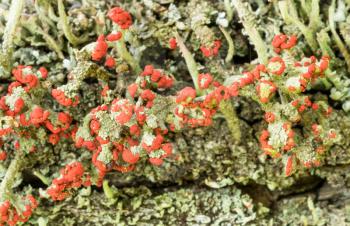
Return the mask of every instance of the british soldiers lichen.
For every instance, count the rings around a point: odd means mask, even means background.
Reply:
[[[84,197],[92,194],[91,186],[102,187],[110,206],[117,203],[117,218],[113,223],[137,224],[137,217],[132,219],[123,209],[125,197],[143,189],[128,189],[130,179],[141,176],[140,181],[156,182],[163,175],[165,179],[158,183],[183,183],[190,178],[213,189],[224,189],[222,195],[199,189],[197,185],[188,187],[201,190],[198,194],[187,189],[150,196],[150,191],[129,203],[136,215],[141,216],[152,208],[161,211],[162,217],[174,224],[219,224],[226,221],[230,224],[248,224],[267,214],[267,210],[248,196],[251,192],[244,195],[233,184],[259,184],[267,190],[282,190],[296,183],[297,178],[316,172],[329,161],[332,151],[347,147],[342,135],[349,135],[346,119],[340,129],[337,116],[346,118],[340,108],[350,112],[348,89],[350,84],[345,67],[349,67],[348,25],[343,24],[337,29],[337,23],[345,20],[350,3],[333,0],[321,10],[319,0],[306,1],[288,0],[267,2],[234,0],[177,2],[173,1],[119,1],[115,7],[108,1],[37,1],[28,4],[23,0],[12,0],[9,10],[0,5],[0,34],[3,40],[0,51],[0,94],[0,225],[14,225],[30,221],[30,217],[46,205],[56,206],[58,202],[66,203],[78,196],[81,207],[85,205]],[[204,137],[202,143],[197,140],[196,135],[206,136],[206,128],[218,137],[216,142]],[[114,175],[120,176],[121,190],[108,185]],[[313,202],[310,197],[307,204],[316,222],[316,214]],[[40,182],[29,183],[26,175],[37,178]],[[211,208],[206,208],[201,193]],[[217,124],[222,117],[225,126]],[[175,214],[168,218],[164,213]],[[327,16],[321,17],[324,12],[328,11]]]

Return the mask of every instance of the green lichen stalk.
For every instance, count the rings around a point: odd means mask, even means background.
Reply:
[[[25,162],[26,161],[22,152],[18,151],[17,153],[16,151],[15,157],[11,162],[8,168],[4,177],[1,182],[0,187],[0,201],[4,201],[10,199],[12,194],[12,189],[13,185]]]
[[[234,0],[233,3],[236,10],[240,19],[240,21],[243,25],[245,29],[245,32],[248,34],[249,38],[253,44],[258,55],[258,58],[260,63],[267,63],[268,57],[268,50],[259,32],[256,28],[256,22],[254,16],[250,10],[248,4],[249,6],[249,4],[240,0]]]
[[[63,2],[63,0],[58,0],[58,12],[60,20],[60,23],[62,27],[64,33],[69,42],[74,46],[78,45],[87,41],[88,37],[85,33],[82,37],[78,37],[75,35],[73,33],[70,27],[67,15],[66,14]]]
[[[139,65],[139,63],[129,52],[126,46],[124,37],[122,37],[120,41],[115,43],[117,51],[118,51],[118,55],[130,65],[132,69],[137,75],[141,73],[142,70],[141,69]],[[125,32],[122,33],[124,34],[123,36],[127,33]]]
[[[4,30],[3,37],[2,46],[0,54],[0,77],[8,77],[10,70],[12,59],[13,47],[14,49],[13,42],[14,37],[16,34],[16,28],[20,21],[21,14],[23,10],[25,4],[25,0],[13,0],[10,7],[9,13],[8,13],[6,26]]]

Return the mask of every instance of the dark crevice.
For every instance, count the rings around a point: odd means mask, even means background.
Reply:
[[[298,181],[298,183],[292,186],[287,189],[288,193],[286,194],[279,195],[276,201],[280,201],[283,199],[289,199],[296,196],[310,194],[308,193],[312,193],[316,194],[320,188],[324,185],[325,181],[325,180],[319,177],[315,176],[307,178]],[[304,189],[300,190],[300,187],[302,184]],[[306,181],[311,179],[311,181],[307,182]]]
[[[32,170],[27,169],[23,171],[22,174],[23,181],[21,183],[19,187],[21,190],[25,187],[29,185],[33,188],[37,188],[35,189],[41,188],[46,189],[47,185],[46,185],[37,177],[30,171]]]
[[[236,184],[237,188],[238,188],[245,194],[247,194],[253,199],[254,203],[261,203],[266,207],[270,208],[273,207],[275,200],[276,202],[277,196],[271,191],[270,191],[266,185],[261,185],[254,182],[250,182],[248,185]]]

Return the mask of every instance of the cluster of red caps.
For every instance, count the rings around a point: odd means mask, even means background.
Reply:
[[[109,47],[107,42],[106,41],[106,40],[111,42],[120,40],[122,36],[122,33],[120,32],[116,33],[113,33],[109,34],[106,38],[104,35],[100,35],[97,40],[96,43],[96,44],[91,56],[93,61],[97,61],[98,62],[105,58],[105,62],[104,64],[106,67],[111,69],[115,67],[116,63],[115,59],[111,56],[107,55],[108,49]]]
[[[135,113],[140,121],[144,120],[143,111],[143,105],[136,109],[134,105],[129,103],[128,99],[115,100],[113,101],[110,109],[105,105],[99,106],[92,110],[90,115],[92,116],[90,124],[90,132],[92,136],[95,136],[94,140],[86,139],[79,137],[75,137],[75,130],[73,136],[77,147],[84,147],[94,152],[93,153],[92,161],[99,171],[100,175],[99,179],[102,179],[107,171],[111,169],[115,169],[124,172],[132,169],[132,167],[125,167],[114,163],[108,166],[97,159],[102,149],[101,145],[109,144],[110,139],[99,135],[99,131],[101,126],[99,120],[96,116],[97,112],[107,111],[111,111],[108,113],[119,114],[115,117],[115,121],[123,125],[128,122]],[[109,68],[114,68],[116,63],[114,57],[106,55],[109,47],[108,42],[112,42],[119,41],[122,37],[122,31],[117,31],[106,35],[100,35],[97,40],[91,55],[93,60],[98,62],[104,59],[105,66]],[[114,7],[108,13],[108,17],[123,30],[129,29],[132,24],[132,17],[128,12],[118,7]],[[75,100],[66,97],[64,91],[56,89],[52,91],[53,97],[61,104],[65,106],[73,106],[79,103],[76,96]],[[172,79],[169,77],[157,72],[152,75],[152,81],[156,83],[159,88],[166,88],[172,85]],[[119,144],[113,151],[114,162],[116,161],[118,156],[116,150],[122,153],[127,162],[135,162],[135,160],[130,160],[130,155],[128,156],[129,151],[126,147],[121,149]],[[155,95],[149,90],[145,90],[141,95],[144,100],[148,103],[147,107],[151,107]],[[129,128],[132,134],[139,135],[140,131],[139,126],[135,124]],[[101,94],[106,97],[109,87],[105,86]],[[137,87],[134,87],[134,96],[137,91]],[[100,180],[96,183],[100,185],[101,180]],[[130,141],[133,139],[124,139]],[[132,90],[131,86],[128,90]],[[144,76],[149,76],[145,74]]]
[[[12,70],[12,75],[16,81],[12,82],[8,87],[8,91],[7,95],[0,97],[0,110],[4,111],[6,116],[15,116],[22,111],[25,106],[24,100],[20,96],[20,95],[13,91],[20,87],[27,93],[39,85],[39,79],[46,79],[48,74],[46,69],[42,67],[37,71],[35,73],[31,66],[27,66],[19,65],[18,67]],[[2,131],[0,127],[0,136],[10,131]]]
[[[200,48],[201,51],[204,57],[209,58],[219,55],[218,54],[222,44],[220,40],[215,40],[211,46],[206,46],[202,45]],[[169,39],[168,43],[168,47],[173,50],[175,50],[176,49],[178,44],[176,39],[177,38],[173,37]]]
[[[220,47],[221,47],[221,41],[219,40],[215,40],[217,41],[214,41],[213,45],[208,47],[209,46],[201,46],[200,49],[204,57],[210,58],[211,57],[218,55]]]
[[[115,170],[122,172],[126,172],[131,170],[135,167],[131,164],[137,163],[139,156],[129,156],[130,152],[130,147],[135,144],[134,140],[130,135],[125,139],[125,143],[113,141],[115,137],[108,134],[107,136],[103,132],[103,127],[107,126],[111,126],[111,124],[107,125],[102,124],[101,120],[98,116],[105,115],[111,115],[111,109],[115,108],[116,102],[115,100],[110,108],[106,105],[102,105],[97,107],[93,109],[90,113],[91,118],[89,123],[90,137],[93,139],[88,139],[81,136],[75,135],[75,143],[77,148],[83,147],[87,149],[93,153],[92,158],[92,162],[98,171],[99,175],[96,185],[101,187],[103,178],[108,171]],[[122,126],[127,121],[133,113],[133,106],[126,102],[125,101],[123,105],[121,102],[122,113],[114,120],[119,120]],[[112,155],[112,159],[109,159],[108,163],[104,162],[99,159],[103,147],[108,148],[108,150]],[[123,160],[132,165],[122,165],[118,163],[118,158],[120,161],[120,154],[124,155],[123,156]],[[115,123],[114,121],[109,123]],[[109,149],[111,145],[112,149]]]
[[[304,97],[301,97],[294,100],[291,103],[292,106],[297,109],[299,113],[301,113],[310,108],[315,111],[319,110],[323,110],[324,109],[319,109],[319,105],[317,103],[313,103],[308,96]],[[332,111],[332,108],[330,107],[329,106],[324,114],[325,116],[329,116]]]
[[[144,89],[150,84],[155,85],[157,89],[166,89],[172,87],[173,85],[174,80],[170,76],[166,75],[159,70],[155,69],[154,68],[152,65],[146,65],[141,75],[143,78],[144,76],[143,81],[140,81],[140,87]]]
[[[158,127],[148,130],[149,141],[145,142],[142,138],[143,132],[143,127],[147,124],[146,122],[148,117],[147,112],[152,111],[157,94],[151,90],[154,89],[163,90],[172,86],[173,82],[172,77],[164,74],[161,70],[155,69],[151,65],[147,65],[144,70],[139,76],[136,82],[131,84],[128,88],[128,98],[117,98],[113,100],[110,106],[104,105],[99,106],[93,109],[90,113],[91,118],[89,126],[90,134],[93,138],[77,136],[75,137],[76,147],[84,147],[93,152],[92,162],[99,172],[99,178],[96,185],[100,185],[105,174],[111,170],[116,170],[122,172],[126,172],[134,169],[134,164],[138,162],[140,158],[140,151],[145,151],[149,156],[149,162],[154,165],[161,165],[164,158],[168,157],[172,152],[172,145],[165,141],[164,135],[168,133],[167,129]],[[112,125],[105,125],[101,115],[108,115],[109,118],[113,118],[115,122],[109,122],[123,127],[123,139],[113,137],[113,132],[106,133],[105,128]],[[101,161],[99,157],[104,148],[108,147],[113,157],[108,163]]]
[[[8,88],[8,93],[0,98],[0,110],[2,110],[8,118],[8,124],[3,124],[0,130],[0,136],[5,136],[11,133],[13,133],[20,137],[24,137],[30,139],[36,139],[35,134],[31,133],[31,129],[36,128],[43,127],[47,129],[48,137],[48,141],[53,144],[57,144],[61,137],[70,138],[70,131],[69,131],[72,120],[71,116],[65,112],[52,112],[32,103],[31,98],[31,91],[35,88],[40,87],[40,79],[44,79],[47,77],[47,73],[46,69],[42,68],[34,75],[32,73],[33,69],[30,67],[19,66],[13,70],[13,76],[17,81],[11,83]],[[25,77],[32,77],[29,81],[37,81],[29,86],[28,83],[24,83]],[[2,151],[0,155],[3,161],[6,157],[6,152]],[[20,144],[18,141],[14,143],[16,149],[20,149]],[[34,151],[35,147],[34,146],[29,150]],[[33,79],[34,76],[37,79]]]
[[[51,94],[56,101],[60,104],[67,107],[76,107],[79,103],[79,96],[77,96],[77,95],[72,98],[67,97],[64,91],[58,88],[56,89],[52,89]]]
[[[237,96],[239,91],[234,87],[227,87],[214,80],[212,76],[208,73],[204,74],[198,74],[198,81],[199,87],[204,94],[204,100],[196,100],[197,94],[196,90],[191,87],[186,87],[177,93],[176,102],[178,104],[175,109],[174,114],[178,119],[179,127],[172,123],[170,126],[171,129],[179,129],[186,126],[192,127],[205,126],[209,126],[212,122],[212,118],[216,112],[221,101],[226,100],[233,96]]]
[[[122,37],[122,32],[120,31],[116,31],[118,32],[113,32],[109,34],[105,37],[105,35],[99,35],[98,40],[97,38],[96,44],[91,56],[93,61],[97,61],[98,62],[105,58],[105,62],[104,65],[109,68],[114,68],[116,64],[115,60],[112,56],[108,56],[107,54],[109,46],[108,45],[107,41],[112,42],[120,40]],[[133,22],[130,13],[118,7],[114,7],[108,12],[108,16],[113,22],[117,24],[120,29],[124,30],[129,29]]]
[[[51,196],[52,200],[58,201],[64,199],[70,195],[70,191],[73,189],[80,188],[78,187],[84,186],[86,187],[91,185],[90,176],[86,174],[83,166],[82,163],[78,162],[73,162],[65,166],[65,168],[61,169],[60,173],[60,177],[56,178],[53,180],[51,185],[47,190],[47,194]]]
[[[24,90],[27,92],[31,89],[37,86],[39,79],[46,79],[48,74],[48,72],[45,67],[40,67],[38,71],[35,73],[33,73],[33,68],[30,66],[19,65],[18,67],[12,70],[12,73],[17,82],[14,82],[12,86],[15,87],[19,86],[23,86]]]
[[[108,17],[122,29],[128,29],[132,24],[132,18],[129,12],[126,11],[119,7],[113,7],[108,13]]]
[[[23,205],[23,210],[19,211],[16,207],[11,205],[10,201],[5,201],[1,203],[0,204],[0,226],[4,226],[6,224],[10,226],[14,226],[15,225],[19,222],[27,222],[33,211],[37,206],[38,205],[36,200],[35,199],[32,195],[28,195],[22,199],[20,205]]]
[[[322,56],[319,62],[315,56],[311,56],[310,58],[305,58],[300,62],[295,62],[294,67],[299,71],[304,72],[300,74],[300,76],[299,81],[301,85],[301,91],[304,92],[307,85],[314,82],[321,77],[323,77],[325,72],[328,68],[330,59],[328,56]],[[294,91],[295,87],[288,87],[289,91]]]
[[[296,45],[297,41],[297,37],[294,35],[289,36],[284,34],[277,34],[279,35],[275,35],[272,41],[272,46],[274,47],[274,51],[277,53],[279,53],[283,50],[288,49],[290,49]]]
[[[263,130],[260,136],[259,141],[260,141],[261,147],[264,151],[264,153],[273,157],[274,158],[278,158],[282,156],[281,152],[275,150],[275,148],[268,143],[270,134],[268,130]],[[291,123],[289,123],[285,122],[282,127],[284,131],[285,134],[287,134],[287,138],[286,142],[282,148],[283,151],[288,151],[295,147],[295,143],[294,138],[295,134],[291,127]],[[273,121],[269,122],[271,123],[275,122]]]
[[[254,84],[255,79],[257,82],[256,87],[259,98],[262,103],[268,103],[279,87],[275,84],[286,86],[286,96],[291,98],[289,103],[292,108],[295,108],[297,113],[292,117],[285,119],[281,116],[281,112],[265,112],[265,121],[270,124],[279,123],[283,123],[283,128],[284,132],[287,136],[283,147],[273,147],[270,142],[270,134],[269,130],[263,130],[260,136],[261,147],[266,154],[276,158],[281,157],[283,153],[287,153],[285,165],[285,174],[288,176],[292,174],[294,162],[301,163],[308,168],[314,166],[320,166],[320,161],[318,156],[324,152],[325,148],[323,144],[325,140],[333,139],[337,136],[334,130],[324,131],[321,125],[314,123],[311,129],[312,133],[306,137],[316,146],[315,153],[311,153],[309,157],[298,156],[291,150],[296,146],[295,139],[295,134],[292,128],[293,123],[299,123],[302,118],[301,114],[308,112],[310,110],[319,113],[327,118],[331,113],[333,109],[324,102],[312,102],[308,96],[298,96],[294,95],[306,91],[307,87],[323,76],[329,65],[329,57],[324,56],[319,60],[313,56],[301,60],[294,63],[286,63],[282,55],[271,58],[266,66],[260,64],[251,72],[246,73],[248,80],[247,84]],[[296,36],[288,36],[283,34],[279,34],[274,37],[272,44],[276,53],[282,53],[282,50],[290,49],[297,44]],[[292,75],[288,75],[290,71],[288,67],[292,67]],[[265,79],[260,79],[262,75]]]

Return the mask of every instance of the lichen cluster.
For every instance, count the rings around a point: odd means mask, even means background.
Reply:
[[[350,4],[349,0],[293,0],[271,1],[258,0],[182,1],[167,0],[113,1],[73,0],[44,1],[4,0],[0,4],[0,35],[1,39],[0,60],[0,225],[56,225],[345,225],[349,224],[349,169],[350,101],[349,97],[350,39],[349,32]]]

